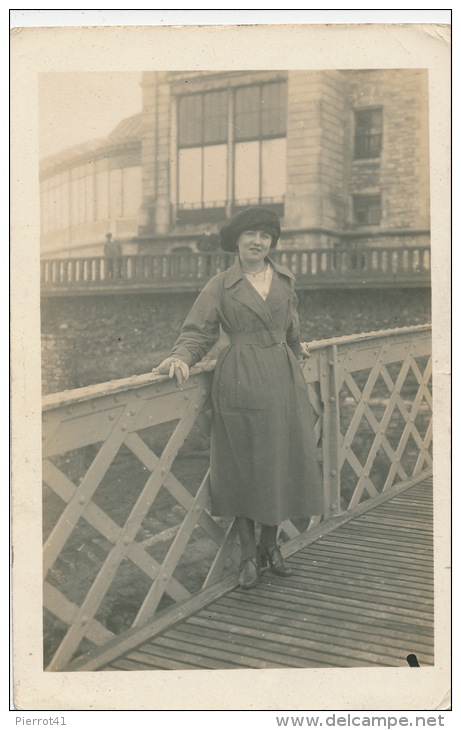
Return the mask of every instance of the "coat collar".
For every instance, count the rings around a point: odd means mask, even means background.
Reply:
[[[290,288],[283,284],[281,279],[277,276],[274,277],[268,297],[265,301],[259,296],[245,276],[241,268],[239,258],[225,273],[224,282],[224,288],[231,289],[230,293],[234,298],[255,312],[262,320],[268,329],[274,329],[274,322],[272,315],[279,307],[284,302],[291,296]],[[268,259],[276,272],[294,280],[293,274],[287,269],[275,263],[270,259]]]
[[[233,265],[225,272],[224,283],[225,288],[230,288],[237,282],[246,277],[245,276],[242,270],[239,257],[237,257]],[[273,261],[270,257],[266,257],[266,259],[277,273],[281,274],[288,277],[294,281],[295,278],[292,272],[287,268]]]

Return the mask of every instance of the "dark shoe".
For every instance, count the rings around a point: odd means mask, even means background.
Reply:
[[[240,566],[239,584],[242,588],[247,589],[254,587],[258,583],[260,574],[258,567],[256,563],[256,559],[253,558],[243,559]]]
[[[257,553],[258,565],[261,570],[268,565],[272,573],[279,576],[286,577],[292,575],[293,572],[291,568],[287,566],[277,545],[267,548],[263,548],[259,542],[257,549]]]

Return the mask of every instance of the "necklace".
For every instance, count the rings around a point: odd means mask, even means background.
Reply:
[[[242,267],[242,272],[247,275],[249,275],[253,277],[255,277],[260,274],[266,271],[267,265],[265,263],[262,269],[258,271],[253,273],[254,272],[245,271]]]

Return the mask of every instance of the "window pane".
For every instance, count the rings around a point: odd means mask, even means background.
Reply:
[[[267,140],[262,141],[262,198],[279,198],[284,196],[286,191],[286,138],[281,138],[277,139]]]
[[[355,158],[361,159],[379,157],[381,153],[382,145],[382,109],[367,109],[355,111],[355,148],[354,152]]]
[[[201,144],[203,140],[203,95],[199,94],[179,98],[178,123],[179,146],[189,146]]]
[[[261,99],[262,103],[262,111],[261,130],[262,136],[274,136],[286,134],[286,115],[287,111],[286,100],[286,83],[264,84],[261,88],[262,95]]]
[[[78,180],[73,179],[71,185],[71,217],[73,225],[77,224],[79,220],[78,213]]]
[[[179,191],[178,204],[181,206],[189,206],[194,207],[202,201],[202,148],[190,148],[188,149],[183,149],[179,151]]]
[[[85,218],[86,222],[92,222],[94,219],[94,179],[92,173],[86,176],[85,181]]]
[[[85,223],[85,178],[81,176],[78,180],[78,207],[77,211],[78,217],[77,219],[78,223]]]
[[[62,187],[62,213],[61,228],[65,228],[70,225],[69,216],[69,184],[66,179]]]
[[[227,91],[216,91],[207,93],[204,96],[204,142],[208,143],[225,142],[227,138]]]
[[[260,141],[235,144],[234,161],[235,170],[234,175],[234,199],[236,202],[251,201],[259,201],[260,193]]]
[[[258,138],[260,134],[260,86],[237,89],[235,93],[235,135],[236,139],[245,139]]]
[[[135,166],[131,167],[123,168],[123,217],[136,217],[138,214],[139,208],[141,204],[141,166]]]
[[[96,220],[105,220],[109,218],[109,182],[108,171],[101,171],[96,174],[96,207],[97,211],[96,216]]]
[[[373,195],[361,195],[353,197],[353,207],[354,223],[361,225],[375,225],[380,223],[381,219],[381,197]]]
[[[109,174],[109,216],[111,219],[121,217],[122,211],[121,197],[122,191],[122,173],[121,169],[112,169]]]
[[[225,206],[226,197],[227,167],[226,163],[227,151],[227,145],[221,145],[217,146],[208,146],[203,149],[204,169],[203,204],[220,202]]]

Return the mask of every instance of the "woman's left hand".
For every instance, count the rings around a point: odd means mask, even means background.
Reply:
[[[300,357],[303,359],[307,359],[311,357],[311,352],[310,354],[308,343],[306,342],[300,342],[301,352],[301,353]]]

